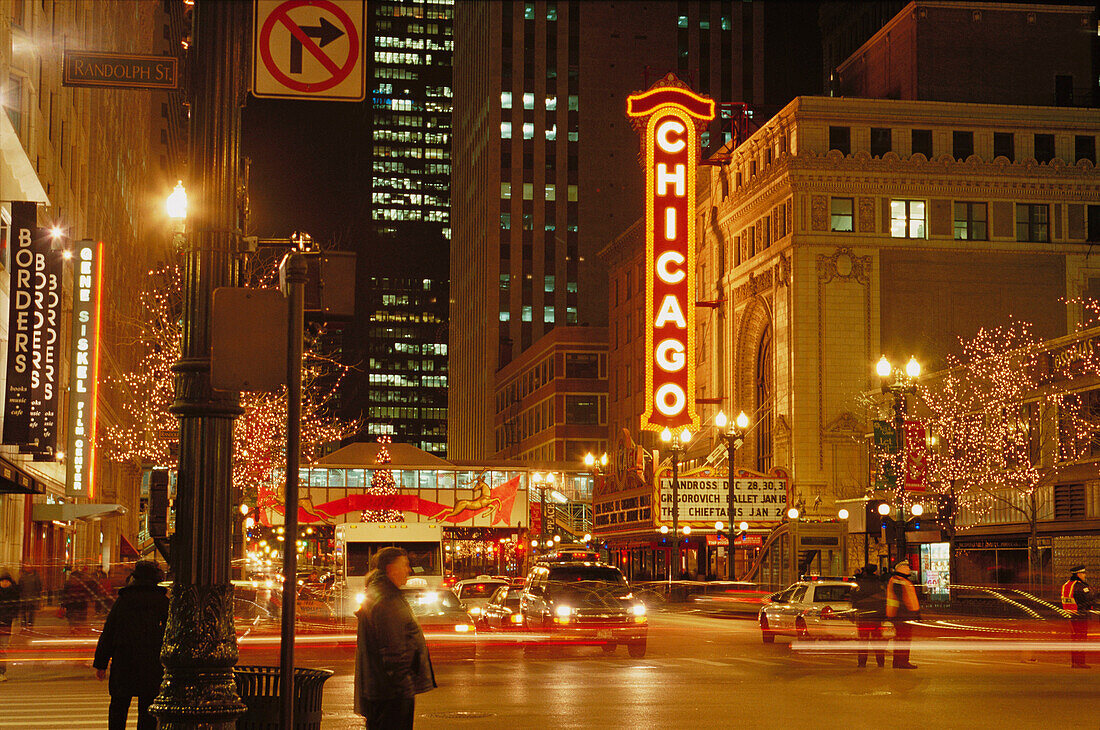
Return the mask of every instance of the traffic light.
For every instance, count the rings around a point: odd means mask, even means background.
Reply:
[[[867,502],[865,506],[865,523],[867,527],[867,532],[879,535],[888,522],[892,522],[889,516],[889,503],[884,500],[878,499],[872,499]],[[883,505],[887,509],[885,515],[882,510]]]

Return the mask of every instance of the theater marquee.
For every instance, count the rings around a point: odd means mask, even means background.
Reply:
[[[695,409],[695,357],[694,348],[695,306],[695,173],[699,157],[699,134],[701,126],[714,117],[714,102],[689,90],[671,73],[647,91],[629,96],[627,111],[642,136],[646,185],[645,218],[646,248],[646,404],[641,428],[655,430],[699,427],[699,419]]]

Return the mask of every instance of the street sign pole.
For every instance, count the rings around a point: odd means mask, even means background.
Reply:
[[[234,285],[236,238],[238,234],[237,187],[239,180],[241,95],[248,66],[245,39],[248,5],[230,0],[200,0],[193,11],[190,182],[195,194],[186,258],[181,359],[172,367],[176,377],[176,398],[171,410],[181,419],[176,509],[176,531],[171,553],[174,579],[161,656],[165,669],[160,691],[151,708],[162,730],[231,730],[246,708],[237,695],[233,669],[238,657],[233,618],[233,597],[230,573],[233,509],[231,502],[234,421],[241,412],[237,391],[215,391],[210,383],[211,303],[214,288]]]
[[[304,322],[304,291],[306,279],[306,265],[304,255],[290,251],[283,260],[289,307],[287,361],[287,435],[284,522],[284,538],[280,671],[281,728],[291,730],[294,726],[294,631],[296,623],[297,560],[300,441],[300,421],[302,395],[301,382],[301,366],[303,354]]]

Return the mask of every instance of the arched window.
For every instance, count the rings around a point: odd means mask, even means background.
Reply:
[[[758,471],[767,473],[771,468],[773,460],[773,397],[774,391],[770,326],[762,334],[757,351],[756,374],[756,411],[759,419],[756,430],[757,435],[756,444],[756,467]]]

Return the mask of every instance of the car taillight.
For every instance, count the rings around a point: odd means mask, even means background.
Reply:
[[[826,619],[831,618],[833,614],[833,609],[829,606],[825,606],[821,611],[821,618]]]

